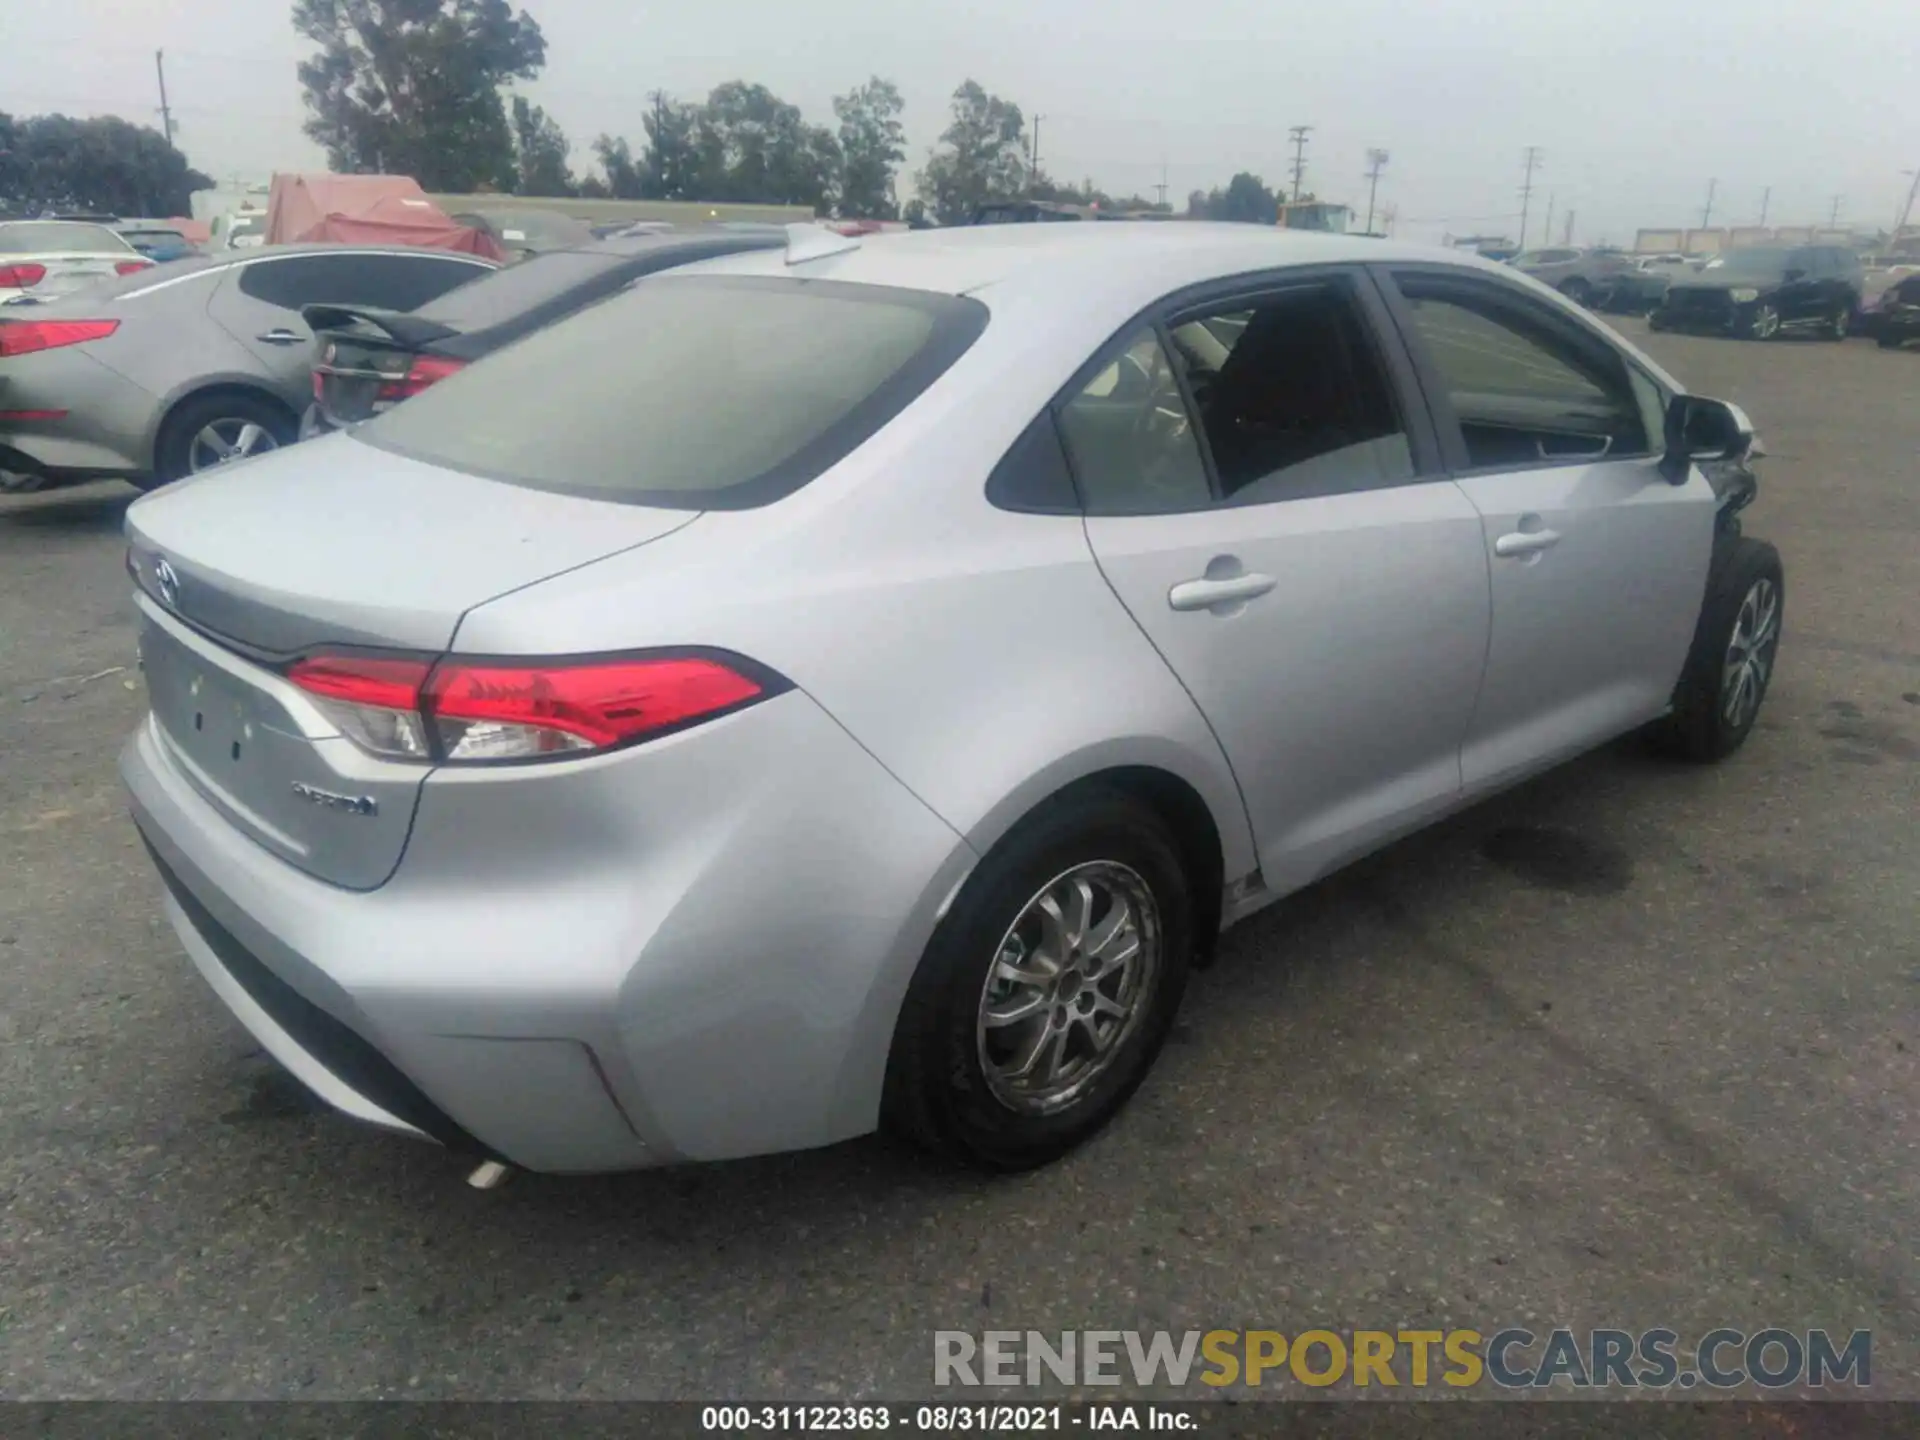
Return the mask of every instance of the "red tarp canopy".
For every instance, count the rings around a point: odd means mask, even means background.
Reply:
[[[496,242],[483,231],[457,224],[428,200],[418,183],[409,177],[318,174],[282,174],[273,176],[268,206],[265,244],[336,243],[415,245],[469,253],[497,260],[506,259]]]

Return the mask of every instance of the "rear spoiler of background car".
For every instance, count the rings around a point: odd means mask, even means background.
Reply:
[[[360,326],[370,326],[401,345],[416,348],[462,333],[455,329],[408,313],[376,308],[333,304],[312,304],[303,307],[301,314],[306,323],[316,334],[330,330],[350,330]]]

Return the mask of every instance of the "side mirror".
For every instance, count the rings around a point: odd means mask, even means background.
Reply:
[[[1761,453],[1750,419],[1740,408],[1726,401],[1681,394],[1670,401],[1666,413],[1663,473],[1675,485],[1685,484],[1694,464],[1742,462]]]

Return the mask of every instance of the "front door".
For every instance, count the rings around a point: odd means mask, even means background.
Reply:
[[[1665,396],[1622,352],[1587,325],[1505,282],[1409,269],[1396,275],[1400,310],[1460,486],[1481,516],[1484,550],[1492,577],[1492,630],[1485,674],[1461,761],[1468,791],[1490,788],[1594,745],[1663,713],[1679,676],[1698,617],[1713,539],[1715,504],[1711,486],[1696,471],[1678,488],[1660,474]]]
[[[1363,274],[1334,272],[1229,294],[1126,337],[1114,360],[1058,406],[1058,419],[1087,510],[1087,534],[1108,583],[1193,696],[1222,743],[1245,797],[1267,886],[1286,892],[1454,804],[1460,793],[1459,752],[1476,695],[1487,636],[1488,581],[1477,512],[1443,474],[1430,437],[1403,422],[1405,388],[1389,379],[1392,354],[1377,343],[1380,302]]]

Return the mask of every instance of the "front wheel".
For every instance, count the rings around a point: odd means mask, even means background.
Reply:
[[[1826,337],[1834,341],[1843,341],[1847,339],[1851,329],[1852,309],[1847,305],[1841,305],[1829,320],[1826,330]]]
[[[1778,308],[1768,301],[1756,304],[1748,319],[1747,332],[1749,338],[1762,341],[1773,339],[1780,332],[1781,318]]]
[[[1181,1001],[1193,945],[1191,893],[1178,852],[1164,824],[1147,808],[1119,791],[1089,790],[1051,801],[995,848],[969,879],[927,949],[902,1008],[888,1065],[885,1111],[889,1126],[921,1144],[981,1168],[1008,1172],[1056,1160],[1099,1130],[1133,1094],[1160,1050]]]
[[[1559,287],[1562,294],[1573,303],[1586,307],[1592,304],[1594,297],[1593,287],[1586,280],[1576,277],[1567,280]]]
[[[1743,537],[1732,541],[1713,567],[1689,656],[1674,694],[1672,712],[1652,728],[1652,739],[1665,752],[1696,762],[1718,761],[1738,750],[1751,732],[1774,673],[1784,611],[1784,574],[1779,554],[1771,544]]]

